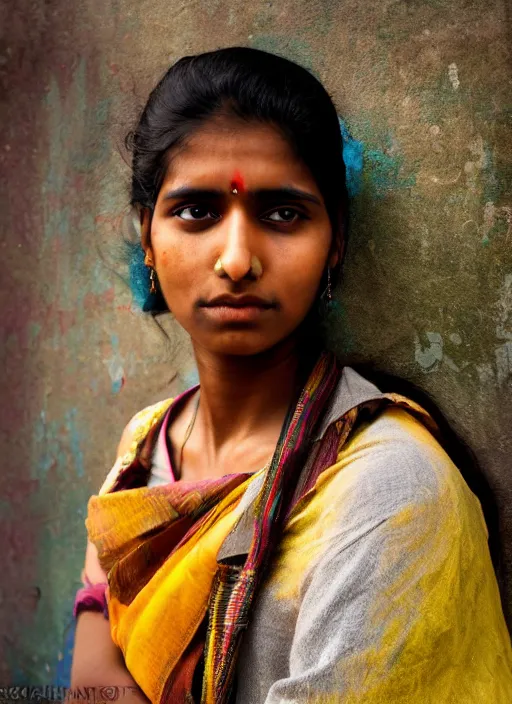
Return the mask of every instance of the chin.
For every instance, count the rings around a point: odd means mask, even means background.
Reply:
[[[202,343],[202,346],[206,348],[213,354],[224,356],[237,356],[246,357],[255,356],[266,352],[280,343],[283,338],[270,338],[264,335],[251,332],[252,331],[231,331],[220,335],[217,339],[208,341],[209,344]]]
[[[223,356],[234,356],[247,357],[259,355],[271,349],[274,345],[270,344],[257,344],[246,341],[241,340],[215,346],[211,351],[216,354]]]

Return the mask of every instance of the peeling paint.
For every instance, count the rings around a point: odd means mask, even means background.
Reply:
[[[443,358],[443,342],[441,334],[434,332],[426,332],[425,335],[428,341],[428,346],[422,344],[419,335],[415,334],[414,340],[415,356],[416,361],[424,371],[433,371],[437,368],[438,364]]]
[[[458,68],[455,63],[451,63],[448,68],[448,76],[451,84],[454,90],[458,90],[460,86],[460,81],[458,75]]]
[[[497,384],[501,387],[512,378],[512,341],[508,341],[495,348],[497,377]]]
[[[508,206],[504,206],[496,207],[492,201],[484,203],[483,220],[481,227],[481,241],[483,246],[488,246],[494,237],[503,235],[505,243],[508,243],[509,238],[512,231],[512,208]]]
[[[469,365],[469,361],[464,361],[457,363],[446,352],[442,335],[437,332],[426,332],[425,335],[428,341],[428,346],[422,343],[419,335],[416,333],[414,337],[415,360],[420,366],[424,372],[436,372],[441,362],[451,370],[455,372],[460,372]],[[458,346],[462,343],[462,339],[458,333],[453,333],[448,337],[454,345]]]
[[[78,477],[83,477],[85,472],[83,449],[84,440],[78,419],[79,413],[77,408],[67,410],[63,419],[48,420],[46,411],[42,410],[34,428],[33,439],[36,457],[35,474],[36,479],[46,480],[49,472],[54,471],[62,476],[72,469]]]
[[[497,316],[496,335],[498,339],[508,340],[512,340],[512,273],[505,275],[503,285],[500,291],[496,306],[497,310]]]
[[[119,345],[119,339],[117,335],[111,334],[112,354],[110,358],[105,361],[111,381],[111,389],[113,394],[119,393],[123,387],[125,382],[125,373],[122,359],[120,354]]]
[[[466,175],[466,179],[467,187],[472,191],[476,191],[479,183],[478,181],[480,172],[485,168],[487,162],[483,139],[480,134],[469,144],[469,150],[474,158],[470,160],[467,160],[464,166],[464,171]]]

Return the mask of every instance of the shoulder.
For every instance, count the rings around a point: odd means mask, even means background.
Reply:
[[[140,441],[146,436],[150,429],[162,416],[172,403],[173,399],[169,398],[145,407],[133,416],[126,426],[122,434],[117,453],[118,457],[135,450]]]
[[[308,565],[302,586],[308,585],[314,571],[323,570],[326,575],[343,564],[351,564],[354,570],[384,569],[385,564],[400,564],[410,558],[442,569],[450,555],[463,555],[469,551],[478,560],[478,569],[488,568],[487,541],[487,528],[478,498],[472,493],[455,464],[423,423],[406,410],[392,406],[356,430],[339,452],[336,463],[322,472],[312,490],[299,502],[290,516],[285,547],[303,551]]]
[[[390,406],[373,420],[360,426],[342,448],[335,464],[320,475],[316,488],[319,499],[346,507],[352,515],[364,516],[373,524],[401,515],[408,515],[430,521],[433,516],[437,521],[457,513],[461,516],[465,513],[479,514],[481,510],[479,502],[446,452],[424,424],[410,412],[398,406]],[[473,515],[480,523],[481,515]]]
[[[98,492],[100,495],[108,492],[114,484],[120,472],[134,459],[138,445],[147,434],[153,425],[159,420],[169,407],[174,399],[168,398],[145,407],[136,413],[130,420],[124,429],[118,447],[116,460]]]

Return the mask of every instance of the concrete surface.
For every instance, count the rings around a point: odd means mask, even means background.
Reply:
[[[340,296],[344,322],[335,333],[337,349],[349,360],[369,360],[420,385],[431,394],[477,454],[499,498],[509,569],[512,573],[512,260],[511,141],[507,110],[511,85],[506,0],[382,0],[286,0],[271,2],[89,0],[36,2],[5,0],[0,8],[1,211],[2,217],[2,448],[0,630],[0,684],[67,684],[72,640],[71,609],[83,561],[85,505],[111,466],[122,427],[135,411],[158,397],[189,385],[195,376],[186,342],[170,327],[173,343],[167,343],[152,323],[134,311],[115,256],[115,247],[126,226],[129,171],[123,160],[122,140],[155,81],[179,56],[241,43],[283,54],[312,69],[325,82],[365,160],[354,202],[354,224]]]

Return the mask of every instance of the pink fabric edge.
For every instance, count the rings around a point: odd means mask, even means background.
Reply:
[[[180,394],[174,399],[166,413],[158,438],[158,443],[166,462],[167,468],[171,477],[171,482],[175,482],[176,480],[175,474],[173,469],[167,441],[167,434],[169,422],[172,415],[181,402],[197,391],[200,385],[196,385],[191,387]]]

